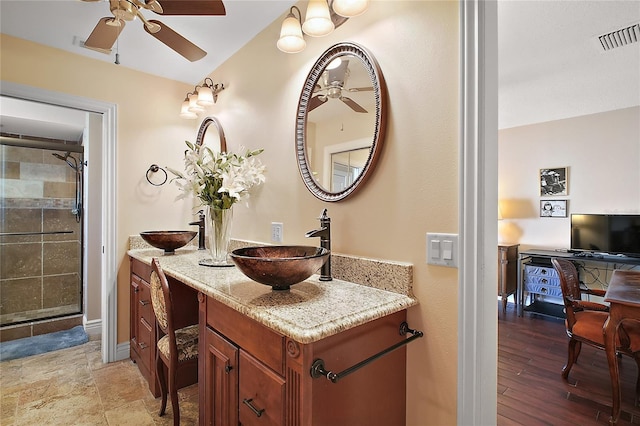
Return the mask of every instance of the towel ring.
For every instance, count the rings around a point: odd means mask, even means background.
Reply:
[[[168,175],[165,169],[162,168],[155,164],[152,164],[149,168],[146,173],[146,178],[148,182],[152,185],[157,186],[162,186],[167,181]],[[149,175],[150,172],[153,173],[159,172],[157,171],[162,171],[164,174],[164,180],[160,183],[154,183],[150,180]]]

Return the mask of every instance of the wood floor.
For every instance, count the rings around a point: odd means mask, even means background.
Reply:
[[[514,304],[508,304],[507,312],[504,316],[500,305],[498,312],[498,356],[497,425],[576,425],[607,424],[611,411],[611,384],[605,353],[584,344],[577,364],[573,366],[567,383],[563,380],[560,373],[566,362],[568,337],[565,332],[563,320],[555,319],[528,313],[518,318]],[[622,409],[618,425],[640,424],[640,408],[634,406],[635,381],[638,373],[636,363],[625,355],[620,362],[622,401]]]

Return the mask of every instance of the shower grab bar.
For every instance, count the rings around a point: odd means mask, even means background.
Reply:
[[[412,334],[411,336],[401,341],[342,371],[338,373],[325,369],[325,365],[323,359],[316,359],[313,363],[310,370],[310,374],[312,378],[326,377],[326,379],[334,383],[336,383],[342,378],[356,371],[370,363],[387,354],[407,344],[416,339],[424,336],[423,331],[414,330],[409,328],[407,322],[401,322],[399,330],[400,335]]]
[[[42,235],[47,235],[68,234],[72,234],[75,232],[73,231],[50,231],[46,232],[16,232],[4,233],[0,233],[0,236],[21,236]]]

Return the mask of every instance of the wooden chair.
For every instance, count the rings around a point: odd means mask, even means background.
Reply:
[[[171,395],[174,422],[174,426],[180,425],[180,416],[177,389],[177,375],[179,369],[195,364],[197,369],[198,355],[198,324],[192,325],[179,329],[174,329],[174,315],[171,290],[166,277],[157,259],[152,260],[152,271],[150,280],[152,305],[156,318],[156,333],[157,337],[156,366],[157,374],[162,396],[162,401],[159,416],[164,416],[167,402],[167,392]],[[165,365],[168,372],[168,387],[165,373]]]
[[[570,339],[568,347],[568,356],[567,363],[562,370],[562,376],[566,381],[573,365],[578,359],[582,342],[604,351],[604,339],[603,328],[609,316],[608,309],[606,305],[581,299],[582,294],[589,294],[603,297],[606,291],[595,289],[581,289],[578,273],[573,263],[565,259],[553,258],[552,263],[559,275],[566,315],[565,325],[567,334]],[[626,322],[619,328],[617,346],[618,354],[625,354],[634,358],[638,366],[639,373],[636,383],[636,401],[640,392],[640,327],[637,322]]]

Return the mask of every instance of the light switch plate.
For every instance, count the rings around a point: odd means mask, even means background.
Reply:
[[[458,267],[458,259],[459,255],[458,250],[458,234],[430,233],[426,233],[427,243],[427,259],[426,257],[427,264],[451,267]]]

